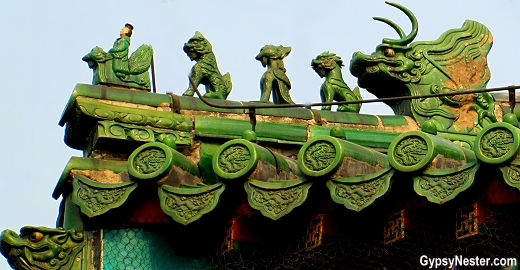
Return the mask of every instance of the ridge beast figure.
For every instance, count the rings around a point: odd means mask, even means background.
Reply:
[[[132,25],[127,23],[120,32],[120,37],[114,43],[113,47],[106,53],[102,48],[98,47],[93,48],[90,52],[81,59],[89,64],[89,68],[93,69],[94,76],[92,84],[101,84],[116,85],[145,90],[150,91],[151,87],[150,78],[148,71],[151,65],[153,54],[153,50],[151,46],[143,44],[128,58],[130,43],[130,38],[134,29]]]
[[[261,93],[261,97],[260,102],[268,102],[272,91],[273,94],[273,102],[276,104],[294,104],[290,96],[291,83],[286,74],[286,70],[284,67],[283,59],[288,56],[292,49],[291,47],[278,46],[272,45],[267,45],[262,47],[259,54],[254,58],[261,62],[263,67],[267,67],[267,71],[262,75],[260,83]]]
[[[321,78],[325,77],[325,81],[320,88],[321,102],[346,101],[351,101],[362,100],[358,86],[352,91],[348,86],[343,79],[341,69],[343,65],[343,61],[340,57],[333,53],[326,51],[319,55],[310,62],[313,69]],[[339,105],[337,111],[340,112],[353,112],[358,113],[361,107],[361,103],[356,104],[351,104]],[[322,110],[331,110],[331,105],[326,106],[322,106]]]
[[[9,230],[3,231],[0,237],[0,252],[7,258],[10,265],[13,269],[24,269],[28,270],[33,269],[82,269],[80,256],[85,256],[81,253],[86,243],[86,238],[84,233],[73,230],[65,230],[61,228],[52,228],[29,226],[25,226],[20,231],[20,235],[13,231]]]
[[[183,50],[187,54],[191,61],[196,61],[197,63],[191,68],[190,76],[196,86],[202,84],[206,86],[206,92],[203,97],[209,98],[222,99],[226,99],[231,91],[232,85],[230,74],[228,73],[221,75],[217,65],[216,57],[212,51],[212,46],[208,40],[197,30],[195,34],[187,43],[184,44]],[[193,96],[195,92],[190,83],[189,88],[182,94],[185,96]]]
[[[487,55],[492,46],[493,38],[487,27],[475,21],[466,20],[461,28],[448,30],[435,41],[420,41],[409,44],[416,37],[418,30],[417,18],[406,8],[396,3],[385,2],[405,12],[412,24],[412,31],[406,36],[400,27],[389,19],[376,17],[374,19],[388,24],[398,32],[400,39],[391,39],[385,38],[382,43],[376,47],[376,51],[370,55],[363,54],[359,52],[354,53],[350,65],[350,72],[359,79],[357,84],[380,98],[406,96],[414,96],[438,93],[448,93],[485,88],[490,78],[490,71],[487,64]],[[497,116],[502,110],[495,110],[494,98],[488,93],[477,93],[409,100],[403,101],[390,101],[386,102],[394,111],[398,115],[407,115],[412,117],[421,125],[425,124],[439,131],[459,132],[474,134],[490,123],[497,121]]]

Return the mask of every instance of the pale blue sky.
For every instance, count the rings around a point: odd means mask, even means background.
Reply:
[[[81,156],[80,152],[68,148],[63,142],[64,129],[57,124],[63,109],[76,83],[89,83],[93,74],[81,58],[96,45],[108,50],[117,37],[122,26],[128,22],[134,25],[131,51],[144,43],[154,46],[158,92],[182,94],[188,85],[187,76],[192,64],[182,50],[183,45],[198,29],[211,42],[221,71],[231,73],[233,88],[229,100],[257,100],[259,96],[259,79],[265,70],[254,58],[262,46],[268,44],[292,46],[292,52],[284,61],[293,86],[291,92],[293,100],[300,103],[319,102],[319,90],[322,80],[310,67],[310,60],[325,50],[341,55],[347,65],[353,52],[371,53],[384,37],[395,38],[398,34],[388,25],[372,20],[373,16],[387,17],[398,23],[408,33],[411,24],[403,13],[379,0],[353,1],[348,0],[300,1],[171,1],[164,0],[102,1],[43,1],[11,0],[3,3],[0,13],[2,32],[0,47],[0,73],[3,79],[1,84],[0,117],[3,126],[0,139],[0,230],[8,228],[18,231],[23,225],[38,225],[54,227],[59,202],[51,198],[52,191],[65,165],[72,155]],[[419,34],[415,40],[435,40],[446,30],[460,27],[467,18],[486,24],[493,34],[495,42],[488,59],[492,74],[488,87],[494,87],[520,84],[519,72],[517,66],[520,62],[520,0],[442,0],[432,1],[402,0],[398,1],[413,11],[419,20]],[[362,113],[391,114],[391,110],[383,104],[363,105]],[[345,80],[353,89],[356,85],[356,80],[345,67],[343,72]],[[5,260],[0,258],[0,269],[9,269]],[[373,98],[363,89],[361,94],[365,99]]]

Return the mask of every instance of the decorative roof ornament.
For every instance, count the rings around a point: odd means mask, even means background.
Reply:
[[[196,31],[195,35],[184,44],[183,50],[187,54],[191,61],[196,61],[197,63],[191,68],[190,76],[196,86],[203,84],[206,86],[206,93],[204,97],[209,98],[222,99],[226,99],[231,91],[232,87],[231,78],[229,72],[223,75],[219,71],[215,55],[212,50],[212,44],[198,31]],[[190,83],[189,88],[182,94],[185,96],[192,96],[196,93]]]
[[[291,83],[286,74],[286,70],[284,67],[283,59],[288,56],[292,49],[291,47],[278,46],[272,45],[267,45],[262,47],[259,54],[254,58],[261,62],[263,67],[267,67],[267,71],[262,75],[260,83],[261,95],[260,102],[268,102],[272,91],[273,94],[273,102],[276,104],[294,104],[290,96]]]
[[[311,61],[311,66],[320,77],[326,79],[320,88],[321,102],[346,101],[362,100],[358,86],[352,91],[348,86],[343,79],[341,69],[343,65],[343,61],[340,56],[326,51],[317,56],[316,58]],[[341,112],[353,112],[358,113],[361,107],[361,103],[340,105],[337,110]],[[322,110],[331,110],[331,105],[322,106]]]
[[[412,23],[412,32],[406,36],[401,28],[389,19],[377,17],[373,19],[389,24],[399,33],[400,39],[396,40],[385,38],[382,44],[378,45],[375,52],[369,55],[358,52],[354,53],[350,65],[350,71],[358,80],[359,86],[365,88],[379,98],[406,96],[410,95],[414,96],[443,93],[451,94],[461,91],[480,89],[485,88],[490,78],[490,72],[487,62],[487,55],[493,43],[493,38],[487,27],[477,22],[467,20],[461,28],[448,30],[435,41],[419,41],[408,45],[416,36],[418,29],[417,21],[414,15],[406,8],[396,3],[386,2],[403,11],[410,19]],[[407,115],[413,117],[421,126],[429,120],[428,125],[434,124],[438,131],[444,131],[475,134],[487,125],[497,121],[501,116],[501,110],[495,105],[493,97],[487,92],[481,93],[453,95],[420,99],[414,99],[410,101],[385,101],[393,109],[396,115]]]
[[[153,60],[153,50],[151,46],[144,44],[139,47],[129,58],[130,36],[131,38],[134,27],[127,22],[120,32],[120,37],[114,43],[113,47],[106,53],[102,48],[98,47],[93,48],[90,52],[81,59],[89,64],[89,68],[93,69],[93,85],[102,84],[118,86],[122,86],[126,88],[132,88],[149,91],[151,90],[150,76],[148,72]]]

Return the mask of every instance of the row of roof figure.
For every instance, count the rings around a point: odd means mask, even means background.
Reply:
[[[113,47],[107,52],[97,46],[83,58],[94,71],[93,84],[100,84],[116,85],[150,91],[151,87],[150,77],[148,71],[153,61],[153,50],[150,45],[143,44],[129,57],[130,38],[134,27],[127,23],[120,32],[120,36],[114,43]],[[215,55],[212,50],[212,44],[197,30],[195,35],[185,43],[183,49],[191,61],[196,61],[191,70],[190,75],[193,84],[184,92],[183,96],[192,96],[196,93],[193,85],[198,86],[202,83],[206,88],[205,98],[226,99],[232,90],[231,77],[229,73],[222,75],[218,67]],[[273,104],[294,104],[290,95],[291,83],[286,73],[283,61],[291,52],[291,47],[267,45],[262,47],[255,59],[261,62],[263,67],[267,67],[267,71],[262,75],[260,83],[261,97],[259,102],[268,103],[272,92]],[[322,102],[362,100],[358,87],[353,92],[342,79],[341,67],[344,66],[342,58],[331,52],[324,52],[311,61],[311,65],[318,75],[326,80],[320,88]],[[359,112],[361,104],[340,105],[337,111]],[[331,110],[331,106],[324,106],[322,110]]]
[[[493,37],[486,26],[475,21],[468,20],[459,28],[448,30],[437,39],[432,41],[414,41],[418,31],[418,23],[414,13],[398,3],[386,2],[405,13],[412,25],[412,29],[408,35],[394,22],[388,19],[376,17],[374,19],[390,25],[399,35],[398,39],[384,38],[372,54],[354,53],[349,66],[350,73],[358,79],[358,85],[379,98],[418,97],[405,100],[385,99],[385,103],[390,106],[397,115],[411,116],[422,128],[432,132],[443,131],[458,133],[475,134],[487,125],[499,121],[504,114],[487,91],[471,94],[463,92],[469,90],[485,90],[491,75],[487,62],[487,57],[493,42]],[[121,32],[121,36],[114,44],[113,48],[106,52],[96,46],[84,59],[94,71],[93,84],[117,85],[149,91],[151,87],[148,70],[153,60],[153,49],[147,45],[142,45],[128,59],[128,50],[133,26],[127,23]],[[229,73],[221,75],[210,43],[199,31],[184,44],[184,50],[191,60],[197,63],[191,68],[190,79],[192,83],[184,95],[193,97],[195,88],[201,84],[206,86],[205,98],[227,99],[232,87]],[[326,78],[320,90],[322,102],[348,101],[338,105],[338,112],[359,112],[361,102],[354,104],[349,101],[361,101],[358,87],[352,91],[343,80],[341,70],[343,63],[342,59],[333,53],[324,52],[311,61],[311,65],[320,77]],[[291,84],[282,61],[291,51],[291,47],[267,45],[262,48],[256,58],[267,70],[262,76],[260,85],[261,95],[260,102],[268,103],[271,95],[275,104],[294,104],[290,94]],[[322,110],[330,110],[331,106],[323,106]],[[152,66],[152,80],[154,71]]]

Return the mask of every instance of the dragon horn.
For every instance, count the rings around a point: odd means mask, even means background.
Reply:
[[[372,19],[383,22],[389,25],[397,31],[401,39],[392,39],[384,38],[383,43],[395,45],[406,45],[410,43],[416,36],[418,32],[418,22],[414,14],[409,10],[403,6],[399,4],[392,2],[387,1],[384,3],[395,7],[402,11],[407,15],[410,20],[412,25],[412,29],[409,35],[405,35],[403,30],[396,24],[392,21],[385,18],[375,17]]]
[[[389,19],[380,17],[373,17],[374,20],[380,21],[389,25],[397,31],[401,39],[405,37],[405,34],[403,30],[395,23]]]

